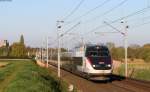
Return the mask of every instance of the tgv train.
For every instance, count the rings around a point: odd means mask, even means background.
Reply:
[[[109,50],[106,46],[102,45],[83,45],[85,46],[80,46],[75,48],[72,52],[70,56],[71,58],[67,63],[63,63],[62,66],[66,68],[67,67],[69,71],[82,75],[82,76],[87,78],[91,80],[104,80],[109,78],[109,75],[113,74],[112,73],[112,61],[111,56]]]

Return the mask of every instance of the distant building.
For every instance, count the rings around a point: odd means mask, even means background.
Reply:
[[[9,46],[9,44],[8,40],[1,40],[0,43],[0,47],[7,46]]]

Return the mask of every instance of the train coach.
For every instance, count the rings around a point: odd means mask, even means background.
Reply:
[[[68,70],[74,73],[75,73],[79,74],[88,79],[93,80],[104,80],[109,79],[109,77],[112,73],[112,61],[110,53],[108,48],[106,47],[108,46],[100,45],[85,45],[83,46],[75,47],[73,51],[72,50],[71,55],[68,56],[71,57],[67,63],[63,63],[62,67],[67,68],[68,68]]]

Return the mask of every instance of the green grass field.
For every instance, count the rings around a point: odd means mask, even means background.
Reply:
[[[6,61],[9,62],[5,67],[0,67],[0,92],[67,92],[66,90],[67,88],[65,83],[59,82],[57,78],[55,76],[51,74],[51,72],[44,68],[42,68],[36,65],[34,61]]]
[[[128,64],[128,75],[129,77],[137,79],[150,81],[150,63],[140,63],[142,64],[135,63],[132,63]],[[125,67],[123,63],[117,70],[119,72],[115,72],[120,75],[124,75],[125,71]]]

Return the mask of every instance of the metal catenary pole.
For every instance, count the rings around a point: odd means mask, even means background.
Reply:
[[[60,23],[63,23],[65,21],[57,21],[57,33],[58,45],[58,76],[60,79],[60,52],[61,54],[60,50],[61,52],[60,47],[60,30],[61,28]]]
[[[117,31],[117,32],[121,33],[124,37],[124,42],[125,56],[125,77],[129,76],[128,75],[128,71],[127,67],[128,69],[127,64],[127,59],[128,55],[127,54],[128,47],[127,43],[128,45],[127,33],[128,25],[127,27],[126,22],[122,21],[120,22],[124,24],[123,27],[124,25],[124,32],[121,31],[116,28],[110,24],[105,21],[103,22],[106,24]]]
[[[128,44],[127,31],[128,26],[127,26],[125,21],[123,22],[124,21],[120,22],[124,24],[124,34],[125,32],[124,37],[124,42],[125,56],[125,77],[128,77],[128,65],[126,64],[128,64],[127,60],[128,62],[127,58],[128,60]]]

